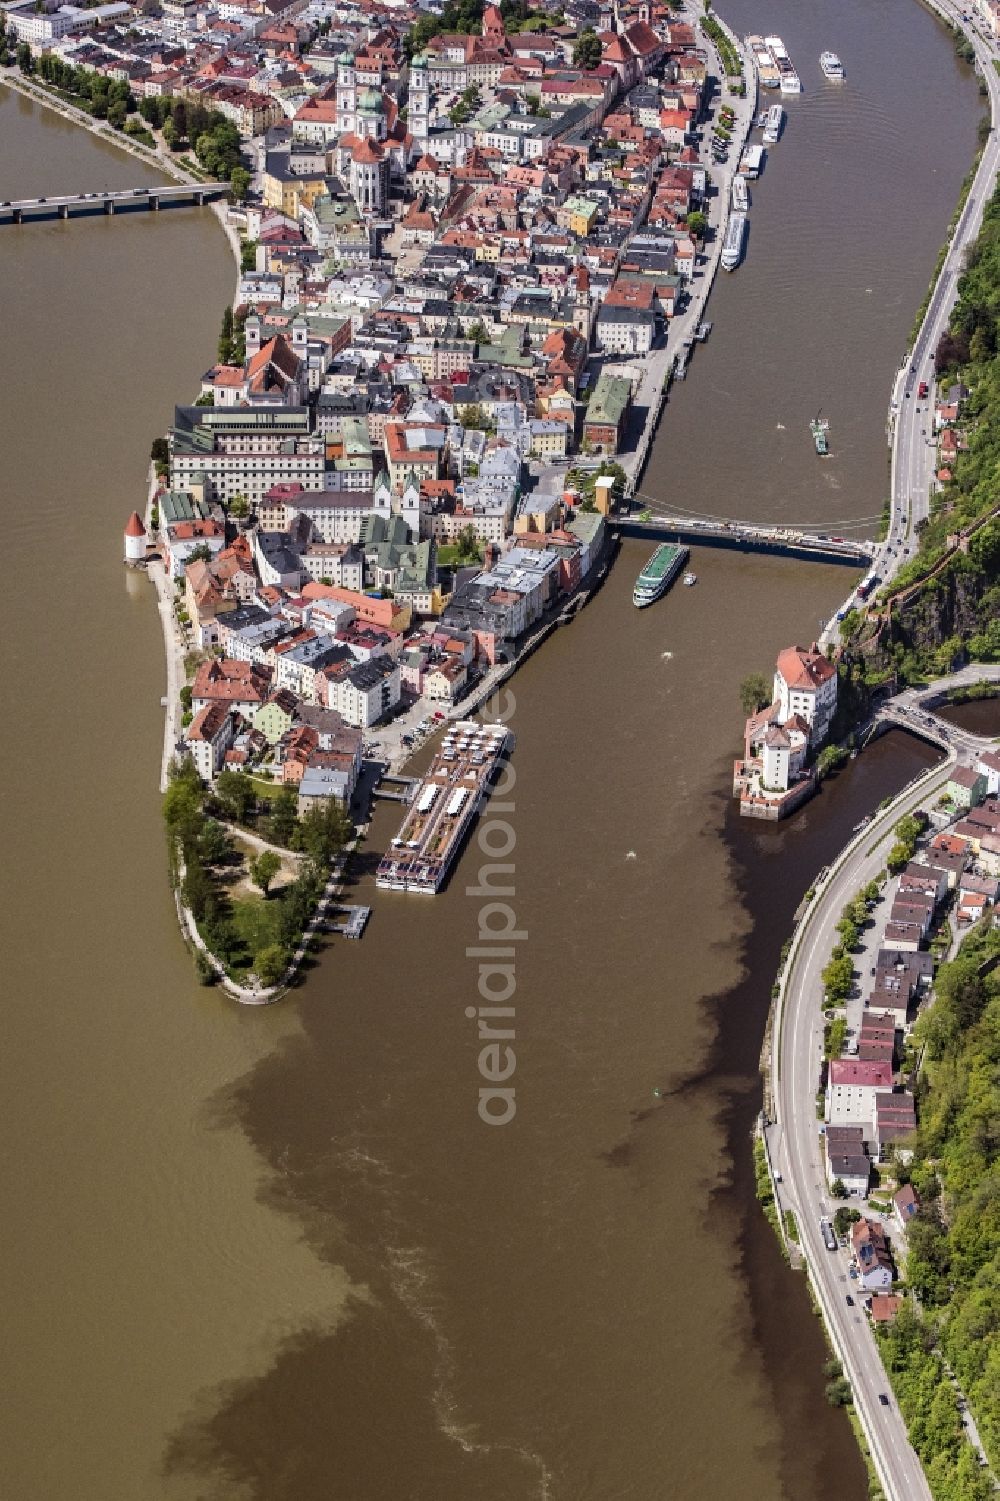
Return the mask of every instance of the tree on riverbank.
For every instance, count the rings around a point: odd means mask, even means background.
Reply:
[[[219,363],[225,365],[233,362],[233,340],[234,318],[232,305],[227,305],[223,314],[221,328],[217,346],[217,355]]]
[[[351,824],[344,810],[333,800],[297,818],[295,788],[276,787],[273,798],[258,798],[252,780],[243,773],[221,772],[214,789],[205,788],[192,761],[185,756],[172,762],[162,807],[169,840],[171,874],[207,948],[233,980],[243,983],[252,971],[264,982],[275,983],[280,978],[311,919],[328,877],[330,859],[351,834]],[[270,838],[275,821],[285,834],[284,843],[304,853],[296,879],[270,892],[282,862],[275,850],[266,850],[249,862],[246,872],[266,897],[239,895],[232,878],[245,859],[217,820],[240,814],[248,820],[252,812]],[[258,961],[267,950],[273,951],[261,967]],[[199,977],[212,980],[202,963]]]
[[[261,950],[254,958],[254,970],[260,983],[265,986],[272,986],[280,980],[287,966],[287,957],[280,945],[269,945]]]
[[[693,210],[687,215],[686,224],[687,229],[694,239],[700,242],[704,240],[708,225],[707,215],[698,210]]]
[[[750,717],[771,702],[771,685],[761,672],[753,672],[743,679],[740,686],[740,702],[745,716]]]

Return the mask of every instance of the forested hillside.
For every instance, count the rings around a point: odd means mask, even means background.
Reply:
[[[930,517],[920,531],[920,552],[899,574],[870,617],[850,616],[845,623],[845,661],[872,686],[894,674],[905,682],[945,672],[966,659],[1000,661],[1000,291],[1000,189],[986,208],[980,235],[969,251],[949,329],[941,338],[935,356],[936,398],[943,401],[955,387],[965,387],[958,418],[952,425],[959,440],[959,451],[941,464],[947,477],[932,499]]]
[[[911,1179],[922,1205],[907,1233],[906,1281],[913,1292],[894,1324],[881,1335],[883,1355],[913,1442],[924,1463],[937,1501],[984,1501],[995,1494],[971,1447],[963,1441],[956,1391],[948,1377],[949,1366],[967,1396],[992,1465],[1000,1464],[1000,1027],[1000,970],[989,966],[1000,959],[1000,935],[989,918],[965,940],[958,957],[938,973],[934,1003],[917,1024],[917,1035],[927,1048],[918,1093],[918,1141],[911,1165],[899,1168],[901,1179]]]

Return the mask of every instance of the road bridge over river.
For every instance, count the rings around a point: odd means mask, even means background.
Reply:
[[[72,213],[101,212],[110,216],[118,210],[146,209],[158,212],[162,205],[189,202],[200,206],[229,192],[230,184],[216,181],[177,186],[160,185],[123,190],[91,192],[0,202],[0,223],[21,224],[27,218],[59,217],[67,220]]]
[[[653,541],[680,541],[736,550],[791,557],[808,562],[843,564],[855,568],[869,568],[876,545],[867,539],[813,533],[797,528],[765,523],[754,523],[733,519],[682,514],[649,508],[637,514],[617,516],[609,525],[620,535],[630,537],[646,537]]]

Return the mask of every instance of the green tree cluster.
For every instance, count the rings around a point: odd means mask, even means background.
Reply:
[[[762,672],[753,672],[742,680],[739,691],[741,707],[745,716],[750,717],[771,703],[771,684]]]
[[[207,947],[234,978],[243,979],[252,971],[267,985],[279,979],[306,929],[325,883],[332,855],[343,847],[352,830],[349,818],[336,802],[316,806],[299,819],[295,788],[278,786],[272,796],[258,799],[252,780],[243,772],[222,771],[211,791],[204,787],[190,759],[173,762],[162,807],[172,852],[180,856],[184,872],[181,892]],[[270,894],[282,861],[274,850],[263,851],[250,862],[248,874],[265,896],[264,903],[231,900],[225,870],[242,860],[221,821],[256,824],[270,839],[303,852],[306,857],[295,880]],[[209,984],[214,976],[202,964],[198,976]]]
[[[970,391],[962,407],[961,424],[969,442],[949,467],[951,476],[932,497],[929,519],[919,534],[919,552],[897,573],[891,589],[894,596],[919,584],[909,599],[894,610],[879,643],[877,661],[906,683],[946,671],[966,657],[988,661],[1000,660],[1000,523],[985,520],[1000,502],[1000,189],[986,206],[980,233],[968,252],[949,323],[935,350],[935,373],[943,389],[959,381]],[[859,617],[843,621],[842,635],[849,658],[860,655],[866,629]],[[984,522],[969,539],[968,550],[949,551],[948,538]],[[943,568],[929,576],[946,559]]]
[[[72,96],[77,106],[86,110],[97,118],[106,119],[117,128],[123,128],[128,114],[136,109],[136,101],[126,80],[113,79],[89,69],[75,66],[50,53],[43,53],[36,63],[38,77],[64,94]]]
[[[904,1172],[920,1195],[921,1207],[907,1230],[906,1275],[920,1302],[907,1301],[894,1324],[879,1334],[885,1359],[911,1438],[924,1463],[936,1501],[984,1501],[991,1492],[964,1437],[952,1387],[942,1377],[942,1357],[948,1362],[969,1400],[985,1448],[994,1466],[1000,1463],[1000,968],[991,968],[1000,955],[1000,933],[984,922],[966,938],[956,958],[937,972],[934,1000],[917,1023],[917,1040],[925,1044],[928,1063],[919,1088],[920,1115],[914,1154]]]
[[[854,966],[850,956],[838,945],[822,973],[821,978],[827,998],[828,1005],[833,1006],[843,1003],[849,996],[854,984]]]
[[[234,313],[232,306],[228,306],[223,314],[217,346],[217,357],[220,364],[241,365],[245,362],[245,326],[247,309],[243,308]]]
[[[890,851],[886,865],[891,875],[899,874],[913,857],[917,846],[917,841],[925,825],[911,815],[899,820],[894,829],[896,840]]]
[[[592,27],[585,27],[580,33],[574,45],[573,54],[573,65],[586,71],[592,71],[600,65],[603,51],[600,39]]]
[[[452,33],[468,35],[481,33],[484,8],[484,0],[448,0],[438,14],[421,14],[404,38],[404,51],[408,61],[422,52],[433,37],[443,33]]]

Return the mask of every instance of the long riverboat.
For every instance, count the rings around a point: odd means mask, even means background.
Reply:
[[[845,76],[843,65],[839,57],[833,51],[824,51],[819,58],[821,68],[826,78],[832,80],[843,80]]]
[[[746,43],[751,54],[757,73],[761,88],[778,88],[780,84],[780,74],[773,57],[765,44],[764,39],[758,35],[749,35],[746,39]]]
[[[739,265],[743,257],[747,222],[747,215],[737,212],[730,215],[719,263],[726,271],[734,271]]]
[[[687,561],[689,550],[685,545],[664,543],[658,546],[637,579],[633,593],[633,602],[636,607],[642,608],[651,604],[661,597]]]
[[[801,93],[801,82],[792,64],[783,42],[778,35],[764,37],[765,45],[772,55],[779,74],[779,86],[781,93],[789,95]]]
[[[731,193],[731,202],[734,212],[746,213],[750,205],[750,197],[747,179],[743,175],[736,174],[733,179]]]
[[[487,794],[492,772],[514,741],[511,733],[504,725],[462,719],[449,728],[436,755],[420,783],[398,833],[377,867],[376,886],[398,891],[434,894],[440,890],[468,829]]]

